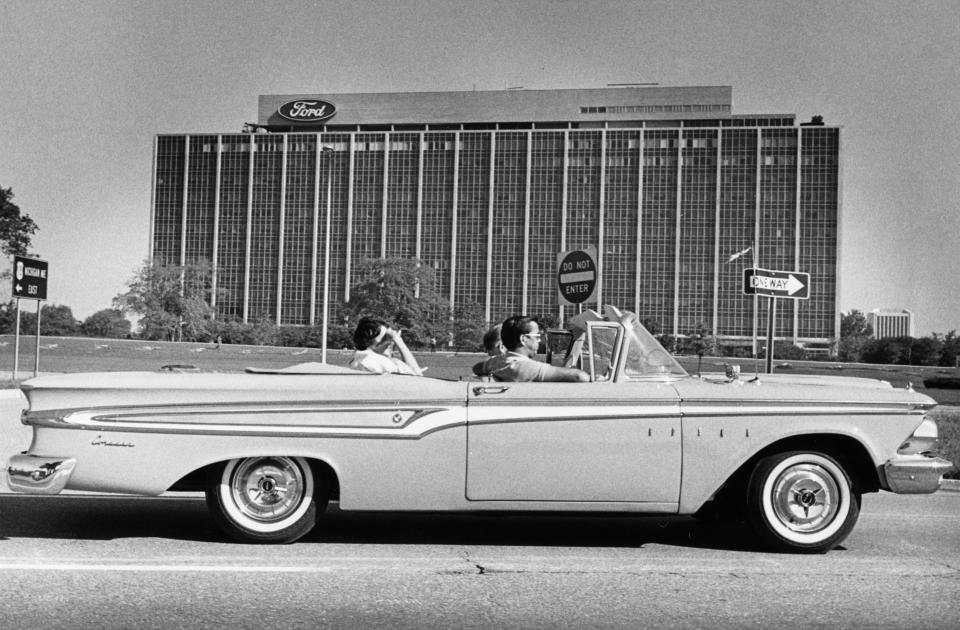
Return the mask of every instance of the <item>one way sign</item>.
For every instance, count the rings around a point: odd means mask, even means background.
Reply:
[[[757,294],[780,298],[809,299],[809,285],[810,277],[808,273],[787,271],[779,271],[756,268],[746,268],[744,272],[744,282],[743,293],[750,295]]]

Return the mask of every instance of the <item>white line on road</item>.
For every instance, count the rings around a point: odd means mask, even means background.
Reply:
[[[27,571],[67,571],[71,572],[80,571],[99,571],[112,572],[117,571],[140,572],[213,572],[226,573],[230,572],[245,573],[329,573],[333,570],[327,567],[250,566],[150,564],[139,565],[123,564],[48,563],[47,563],[0,563],[0,571],[6,570]]]

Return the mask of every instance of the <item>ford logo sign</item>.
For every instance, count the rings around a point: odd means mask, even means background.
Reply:
[[[335,115],[336,109],[334,105],[325,101],[313,99],[299,99],[283,104],[278,108],[277,113],[285,119],[297,122],[321,122],[330,118]]]

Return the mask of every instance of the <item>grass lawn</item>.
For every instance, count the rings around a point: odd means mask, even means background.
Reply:
[[[955,466],[960,466],[960,407],[954,406],[944,406],[934,409],[932,416],[937,421],[941,443],[940,450],[942,456],[954,463]],[[960,479],[960,472],[956,471],[945,476],[955,479]]]

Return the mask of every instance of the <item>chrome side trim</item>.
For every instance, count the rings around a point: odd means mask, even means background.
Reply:
[[[867,402],[847,403],[827,403],[791,401],[784,405],[774,405],[767,402],[761,403],[754,401],[725,401],[719,405],[715,400],[710,404],[698,404],[685,401],[680,403],[682,415],[687,418],[712,417],[779,416],[854,415],[884,415],[889,414],[923,416],[924,410],[912,404],[899,405],[887,403],[871,403]]]
[[[77,461],[72,458],[59,458],[41,457],[25,454],[19,454],[11,457],[5,471],[7,483],[11,490],[18,492],[34,494],[58,494],[64,489]]]
[[[954,465],[946,459],[922,454],[900,455],[885,462],[883,469],[890,491],[901,494],[922,494],[935,492],[939,489],[942,476],[954,470]]]
[[[196,417],[233,414],[240,414],[248,416],[298,414],[322,414],[329,415],[365,413],[380,413],[391,416],[392,429],[402,429],[426,416],[447,410],[440,408],[427,409],[419,408],[394,407],[351,409],[309,408],[283,408],[240,409],[220,408],[213,410],[207,409],[198,411],[188,410],[154,412],[141,410],[133,412],[119,411],[111,413],[101,413],[78,411],[70,413],[60,418],[62,422],[73,423],[73,418],[89,417],[98,422],[122,424],[137,423],[138,419],[151,418],[172,418],[164,424],[179,424],[194,425],[199,423],[191,422],[177,422],[176,418],[185,416]],[[354,425],[338,424],[324,424],[323,428],[348,430],[358,428]],[[210,422],[212,426],[223,424]],[[298,425],[275,425],[279,426],[300,426]]]
[[[389,411],[440,410],[464,407],[464,399],[445,400],[431,399],[427,401],[407,400],[397,402],[392,405],[381,400],[375,401],[368,400],[346,401],[339,400],[323,401],[304,401],[294,400],[278,402],[262,401],[251,402],[241,401],[232,401],[185,403],[131,404],[71,407],[33,411],[26,409],[22,413],[24,424],[28,424],[28,419],[62,417],[69,414],[81,411],[107,415],[111,413],[158,415],[164,413],[181,414],[187,412],[194,414],[211,413],[242,413],[246,414],[271,413],[309,412],[314,411],[351,413],[359,411]]]
[[[415,421],[409,419],[402,424],[397,423],[392,426],[372,427],[329,425],[303,425],[264,423],[260,424],[212,423],[177,421],[151,421],[152,415],[137,413],[130,416],[116,412],[102,416],[93,411],[76,411],[57,418],[32,418],[29,423],[35,426],[43,426],[61,429],[90,430],[99,432],[156,433],[183,435],[218,435],[272,437],[297,437],[405,439],[419,439],[426,435],[440,431],[466,425],[465,418],[450,420],[429,417],[432,413],[419,415]],[[170,418],[196,416],[192,411],[179,414],[170,413],[160,416]]]
[[[640,420],[671,418],[679,421],[680,415],[675,405],[673,408],[660,408],[640,411],[634,410],[617,412],[616,408],[609,408],[611,412],[595,411],[589,415],[518,416],[486,418],[474,418],[468,424],[474,426],[494,424],[532,423],[547,422],[580,421],[585,422],[611,420]]]
[[[481,396],[472,396],[467,406],[472,408],[481,407],[515,407],[519,408],[536,407],[556,407],[567,408],[572,406],[581,407],[646,407],[670,405],[677,408],[681,401],[676,397],[630,399],[625,397],[619,398],[590,398],[586,397],[564,398],[501,398]]]

